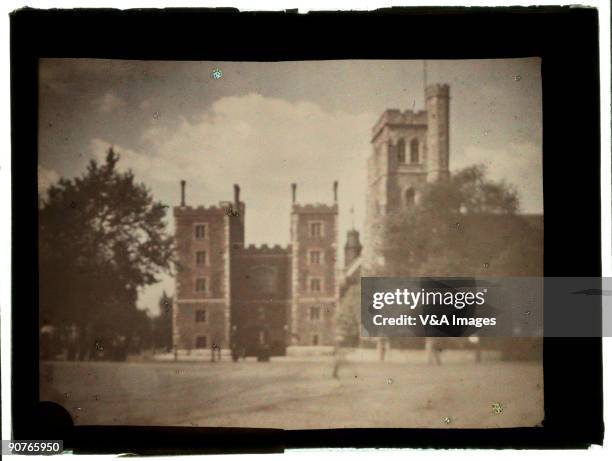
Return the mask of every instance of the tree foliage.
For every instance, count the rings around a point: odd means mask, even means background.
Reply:
[[[541,244],[533,241],[534,236],[527,222],[517,214],[519,202],[516,190],[504,182],[487,179],[485,169],[481,164],[463,169],[452,175],[448,181],[440,181],[425,185],[416,204],[388,215],[384,218],[384,233],[380,250],[385,255],[384,264],[375,269],[378,275],[401,276],[457,276],[496,275],[500,276],[537,275],[541,272]]]
[[[360,336],[360,324],[361,290],[360,285],[356,284],[351,286],[340,300],[338,308],[336,312],[336,333],[343,338],[343,344],[350,346],[354,346],[358,345]]]
[[[91,159],[84,174],[71,180],[63,178],[49,189],[47,199],[39,199],[39,275],[41,314],[56,324],[75,324],[84,332],[91,335],[106,332],[129,334],[131,325],[142,316],[135,307],[139,289],[157,282],[159,272],[171,270],[173,239],[166,234],[165,207],[161,202],[155,201],[149,189],[143,183],[137,183],[132,171],[120,172],[116,169],[120,156],[110,147],[103,164]]]

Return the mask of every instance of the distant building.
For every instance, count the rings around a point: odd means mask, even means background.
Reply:
[[[288,345],[306,346],[331,345],[334,340],[334,316],[337,303],[336,268],[338,206],[337,201],[337,183],[333,184],[333,204],[298,204],[296,200],[297,186],[292,184],[293,205],[290,220],[290,246],[245,246],[245,203],[240,201],[240,188],[234,185],[234,202],[220,202],[218,206],[204,207],[190,207],[185,204],[185,181],[181,185],[181,205],[174,208],[178,257],[173,325],[173,338],[175,346],[181,350],[220,348],[228,349],[233,337],[247,334],[255,329],[266,334],[273,355],[284,354]]]

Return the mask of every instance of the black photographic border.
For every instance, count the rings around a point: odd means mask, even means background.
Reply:
[[[545,419],[542,427],[507,429],[387,429],[283,430],[114,426],[74,426],[57,407],[38,404],[37,140],[38,57],[77,57],[120,59],[268,61],[339,59],[437,59],[504,58],[538,56],[542,58],[544,133],[544,275],[601,277],[599,63],[597,11],[593,8],[537,7],[529,8],[395,8],[366,12],[318,12],[301,15],[294,11],[271,13],[240,13],[234,9],[106,10],[43,10],[21,9],[11,14],[12,223],[12,373],[13,439],[63,438],[65,448],[82,453],[134,453],[147,454],[276,452],[297,447],[582,448],[603,442],[602,338],[544,338],[544,375]]]

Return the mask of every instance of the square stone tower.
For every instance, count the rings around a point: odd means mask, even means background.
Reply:
[[[175,347],[180,350],[209,349],[215,346],[224,349],[229,348],[231,303],[230,295],[231,273],[230,268],[232,252],[244,246],[244,219],[245,207],[239,198],[239,188],[235,186],[234,202],[220,202],[218,206],[204,207],[195,207],[185,206],[185,182],[181,181],[181,206],[174,207],[175,231],[178,264],[176,268],[174,309],[173,310],[173,339]]]
[[[427,182],[446,180],[449,176],[449,107],[450,95],[449,86],[445,84],[433,84],[425,89],[426,110],[415,112],[408,110],[403,112],[397,109],[387,109],[372,129],[372,152],[367,165],[368,173],[365,236],[364,265],[364,275],[371,274],[374,267],[384,265],[383,247],[384,219],[386,215],[402,208],[412,206],[419,201],[421,187]]]
[[[302,346],[333,345],[335,338],[334,327],[335,311],[337,303],[337,291],[336,280],[338,229],[337,183],[334,183],[334,201],[333,205],[321,204],[299,205],[296,201],[296,185],[292,184],[293,194],[293,201],[291,217],[292,287],[291,322],[292,344]]]

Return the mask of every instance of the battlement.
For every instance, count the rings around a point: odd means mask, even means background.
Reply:
[[[387,125],[427,125],[427,112],[424,110],[415,111],[409,110],[402,111],[398,109],[386,109],[383,113],[378,121],[372,129],[372,136],[376,137],[383,128]]]
[[[292,207],[292,213],[327,213],[338,214],[338,205],[336,204],[331,205],[318,203],[312,204],[305,204],[303,205],[294,203]]]
[[[265,244],[259,246],[257,245],[251,244],[247,246],[240,248],[236,250],[236,254],[240,256],[263,256],[284,255],[289,256],[291,253],[291,245],[286,246],[282,246],[277,244],[272,246]]]
[[[224,215],[230,212],[234,212],[233,207],[234,206],[233,202],[225,201],[221,201],[218,205],[206,206],[201,205],[196,207],[188,206],[175,206],[173,209],[173,215],[176,217],[186,216],[216,215]],[[240,202],[241,208],[244,207],[244,203]]]
[[[450,86],[447,84],[441,84],[439,83],[437,84],[428,85],[425,91],[425,95],[427,99],[433,97],[443,97],[450,98]]]

